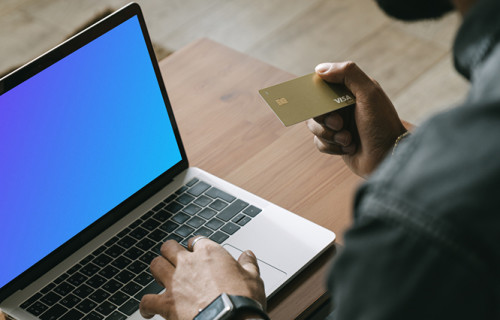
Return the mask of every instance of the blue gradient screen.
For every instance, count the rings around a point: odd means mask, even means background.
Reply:
[[[41,72],[0,96],[0,256],[3,260],[0,275],[0,288],[163,173],[182,159],[138,19],[134,16]]]

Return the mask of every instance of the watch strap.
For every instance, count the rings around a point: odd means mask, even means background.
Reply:
[[[232,295],[228,295],[234,306],[234,310],[236,314],[243,313],[243,312],[254,313],[260,316],[265,320],[269,320],[269,316],[267,314],[263,309],[262,305],[260,303],[253,299],[243,296]]]

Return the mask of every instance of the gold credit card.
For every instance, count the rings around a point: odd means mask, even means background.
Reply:
[[[326,113],[354,104],[355,100],[354,96],[344,85],[328,83],[322,80],[315,72],[307,75],[263,89],[258,91],[285,126],[289,126]]]

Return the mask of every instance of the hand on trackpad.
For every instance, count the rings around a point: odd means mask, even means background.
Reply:
[[[286,277],[286,273],[272,266],[264,261],[257,259],[260,271],[260,275],[263,280],[265,285],[266,293],[271,291],[276,285],[278,283],[285,277]],[[237,260],[243,251],[229,244],[224,244],[223,247],[225,249]]]

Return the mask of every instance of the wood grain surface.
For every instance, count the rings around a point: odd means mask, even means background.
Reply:
[[[290,79],[295,76],[209,40],[200,40],[176,52],[161,62],[160,66],[191,166],[199,167],[231,182],[335,232],[338,242],[342,243],[342,234],[351,222],[351,211],[354,192],[361,179],[350,172],[340,158],[321,154],[315,148],[312,135],[303,123],[285,128],[257,93],[259,89]],[[269,301],[269,310],[273,319],[290,319],[304,316],[311,310],[310,306],[325,300],[324,278],[334,252],[332,248]]]

